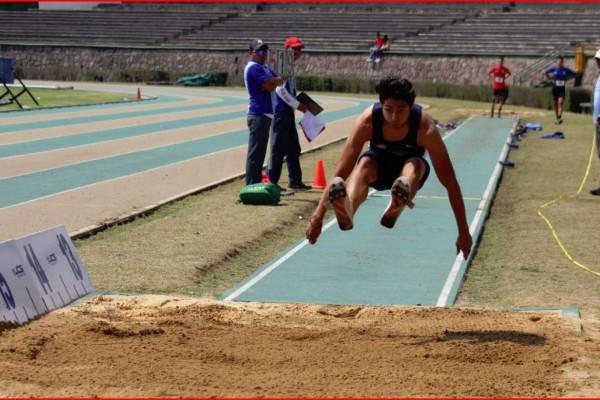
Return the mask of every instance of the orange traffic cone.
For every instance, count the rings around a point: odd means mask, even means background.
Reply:
[[[327,185],[324,168],[324,165],[323,160],[317,160],[315,172],[315,176],[313,181],[312,186],[315,189],[325,189]]]
[[[267,174],[263,171],[261,174],[261,182],[264,183],[271,183],[270,179]]]
[[[136,101],[140,101],[142,99],[141,97],[141,93],[140,88],[137,88],[136,99]]]

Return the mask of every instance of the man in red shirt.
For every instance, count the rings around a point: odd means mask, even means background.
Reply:
[[[511,74],[510,70],[504,66],[504,57],[500,57],[499,63],[491,68],[488,73],[492,78],[493,97],[490,117],[493,118],[494,116],[494,108],[497,101],[499,103],[498,112],[498,118],[500,118],[503,105],[506,100],[508,96],[508,89],[505,83],[505,81]]]

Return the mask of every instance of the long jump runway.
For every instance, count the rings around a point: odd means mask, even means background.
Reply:
[[[344,232],[339,229],[335,219],[328,221],[318,242],[311,246],[304,240],[265,266],[225,296],[225,300],[296,303],[445,306],[453,305],[469,260],[456,255],[457,228],[445,189],[439,182],[432,169],[430,177],[415,199],[415,209],[405,209],[392,231],[379,225],[379,219],[389,200],[389,192],[371,192],[367,200],[357,212],[353,230]],[[473,117],[450,134],[445,139],[462,190],[474,244],[478,238],[501,174],[500,160],[505,160],[508,152],[507,141],[516,121],[506,118]]]
[[[0,113],[0,241],[18,237],[59,225],[65,225],[69,233],[74,234],[140,211],[177,197],[243,174],[248,136],[246,124],[247,94],[242,90],[221,90],[194,88],[143,87],[144,95],[159,98],[147,101],[102,105]],[[322,115],[328,127],[313,143],[303,143],[303,149],[308,150],[342,138],[348,134],[354,119],[370,102],[366,100],[318,96],[326,111]],[[116,91],[134,93],[135,86],[82,84],[85,89]]]

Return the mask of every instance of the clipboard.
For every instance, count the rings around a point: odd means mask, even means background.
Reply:
[[[308,95],[304,92],[302,92],[296,96],[296,99],[308,109],[312,114],[316,116],[317,115],[324,110],[323,109],[316,101],[315,101]]]

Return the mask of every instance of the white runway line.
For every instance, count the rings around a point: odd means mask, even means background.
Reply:
[[[502,166],[498,162],[505,160],[509,150],[508,143],[505,143],[495,168],[491,176],[476,213],[472,222],[469,228],[471,235],[473,235],[479,224],[483,222],[484,211],[486,211],[491,201],[490,195],[497,184],[499,176],[502,170]],[[457,279],[460,268],[464,260],[462,252],[456,257],[444,286],[437,301],[436,306],[439,307],[447,307],[451,304],[448,304],[450,293]],[[510,132],[513,133],[519,120],[517,116]],[[467,262],[471,259],[474,252],[472,250]]]
[[[292,256],[308,244],[308,240],[304,240],[299,244],[272,264],[267,267],[249,281],[236,290],[222,299],[225,301],[231,301],[238,297],[256,284],[270,273],[281,265]],[[474,117],[470,117],[454,130],[447,134],[442,140],[445,140],[457,131],[460,127],[473,118]],[[335,217],[323,226],[322,233],[332,226],[336,221]],[[368,197],[374,195],[377,191],[373,189],[368,192]]]

